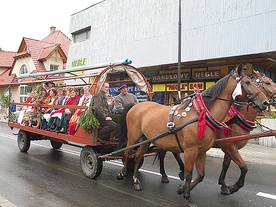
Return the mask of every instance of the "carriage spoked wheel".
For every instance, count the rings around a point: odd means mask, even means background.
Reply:
[[[50,140],[51,145],[53,148],[54,149],[60,149],[62,147],[63,143],[62,142],[58,142],[56,141]]]
[[[98,155],[93,148],[89,146],[84,146],[86,147],[82,148],[80,158],[80,162],[82,170],[85,176],[89,178],[94,179],[96,178],[101,174],[103,166],[103,160],[99,158],[98,157],[99,153]]]
[[[19,130],[17,138],[17,142],[19,150],[22,152],[27,152],[29,150],[30,146],[30,139],[25,131],[21,130]]]

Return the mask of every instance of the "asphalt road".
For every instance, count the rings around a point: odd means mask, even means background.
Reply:
[[[30,150],[26,153],[21,153],[18,149],[16,141],[16,137],[4,123],[0,123],[0,149],[1,153],[0,162],[0,196],[6,199],[18,207],[48,206],[55,207],[65,206],[68,207],[85,206],[105,207],[110,206],[114,207],[121,206],[145,207],[162,206],[174,207],[183,206],[187,203],[184,198],[176,193],[177,185],[182,183],[177,176],[179,170],[177,165],[170,152],[166,158],[166,168],[167,172],[170,176],[170,183],[166,184],[161,183],[158,166],[152,165],[153,157],[146,158],[142,168],[138,174],[143,186],[143,191],[138,192],[133,190],[132,180],[130,175],[125,179],[120,181],[116,179],[116,173],[122,170],[122,164],[118,161],[104,162],[103,170],[100,176],[94,180],[85,178],[81,170],[79,159],[80,148],[65,145],[59,150],[52,150],[49,141],[32,141]],[[275,178],[276,166],[259,163],[252,163],[248,162],[248,172],[245,185],[240,191],[232,195],[226,196],[220,194],[220,187],[217,182],[221,167],[222,159],[208,157],[206,165],[206,175],[203,181],[192,192],[192,197],[199,207],[218,207],[222,206],[229,207],[238,207],[243,206],[258,207],[262,206],[267,207],[276,207],[276,180]],[[232,184],[236,181],[239,173],[238,169],[233,163],[227,177],[227,183]]]

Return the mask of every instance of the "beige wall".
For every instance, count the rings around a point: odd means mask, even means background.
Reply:
[[[31,57],[29,57],[22,59],[18,59],[15,64],[13,71],[13,73],[15,73],[17,77],[20,77],[19,73],[20,69],[23,64],[26,64],[28,68],[28,72],[30,73],[34,70],[36,69],[32,59]]]
[[[47,71],[50,71],[50,65],[58,65],[58,69],[61,70],[63,69],[63,60],[59,53],[58,52],[54,52],[50,58],[44,62],[42,63],[44,64]]]

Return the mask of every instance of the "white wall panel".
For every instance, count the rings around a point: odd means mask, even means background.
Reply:
[[[101,3],[86,9],[71,16],[70,32],[73,33],[91,25],[91,36],[88,41],[72,44],[69,50],[68,65],[72,60],[83,57],[88,57],[88,64],[118,60],[128,57],[134,61],[134,65],[139,66],[144,66],[164,64],[177,62],[178,32],[178,0],[106,0]],[[271,0],[182,0],[182,61],[189,61],[207,59],[273,51],[276,51],[276,27],[274,26],[276,21],[276,1]]]

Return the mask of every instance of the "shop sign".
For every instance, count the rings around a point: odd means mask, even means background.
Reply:
[[[192,82],[194,83],[189,83],[189,91],[192,91],[196,89],[194,88],[198,88],[200,90],[204,90],[204,82]]]
[[[128,92],[131,93],[142,92],[139,87],[135,86],[128,86]],[[110,86],[109,91],[111,94],[118,94],[120,93],[119,88],[119,86]]]
[[[204,90],[204,82],[193,82],[189,83],[184,83],[180,84],[180,91],[192,91],[196,88],[198,88],[200,90]],[[167,91],[178,91],[178,84],[167,84]]]
[[[167,91],[178,91],[178,84],[167,84]],[[180,90],[183,91],[187,91],[188,89],[188,83],[183,83],[181,84],[180,85]]]
[[[87,58],[79,58],[81,59],[72,60],[71,65],[72,69],[73,68],[84,66],[87,64]]]
[[[194,71],[194,79],[208,79],[221,78],[221,71],[219,70],[210,70],[208,71]]]
[[[160,75],[152,76],[152,82],[162,82],[177,81],[178,79],[178,74],[163,74],[165,75]],[[180,76],[181,80],[190,80],[190,73],[188,72],[183,72],[185,73],[181,73]]]

